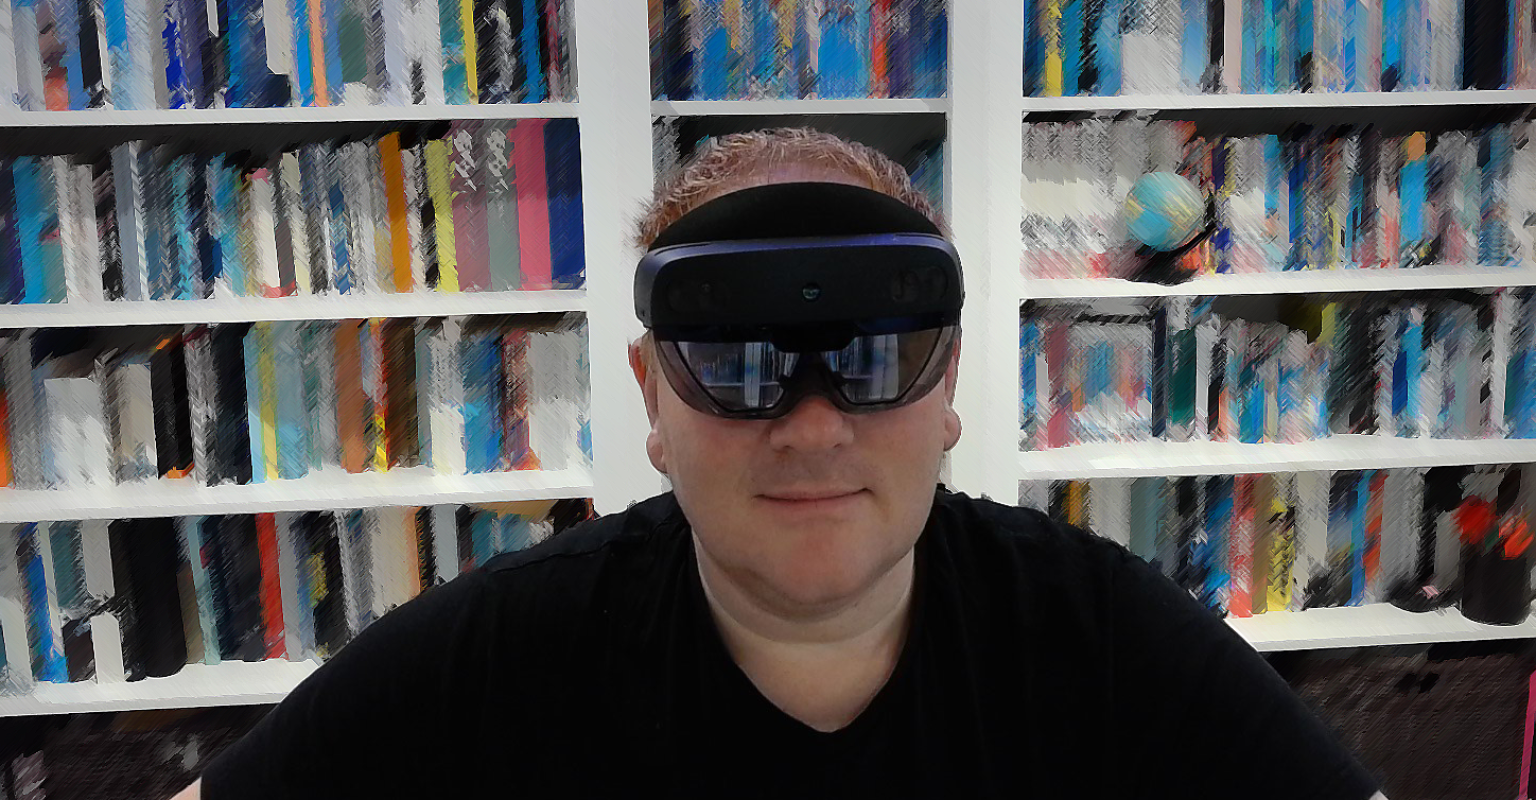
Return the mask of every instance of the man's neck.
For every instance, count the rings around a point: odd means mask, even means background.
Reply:
[[[914,573],[914,555],[910,552],[862,595],[835,606],[815,609],[796,609],[755,596],[713,563],[696,543],[695,551],[702,584],[716,625],[731,656],[765,697],[786,713],[819,730],[830,731],[846,726],[865,708],[888,679],[898,659],[907,632]]]

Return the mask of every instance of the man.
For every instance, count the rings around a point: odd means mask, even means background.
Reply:
[[[1258,797],[1368,800],[1376,786],[1258,656],[1220,620],[1118,545],[1054,523],[1039,513],[956,495],[937,483],[941,460],[961,434],[953,403],[959,359],[959,272],[937,216],[896,165],[870,149],[807,130],[773,130],[716,139],[664,188],[639,224],[637,310],[649,331],[629,351],[650,424],[646,453],[674,491],[589,523],[430,591],[366,629],[206,771],[184,797],[730,796],[961,797]],[[902,279],[855,297],[836,296],[842,269],[849,264]],[[914,313],[872,320],[817,315],[841,302],[848,308],[909,304]],[[810,240],[837,256],[818,267],[800,246]],[[889,345],[884,361],[855,358]]]

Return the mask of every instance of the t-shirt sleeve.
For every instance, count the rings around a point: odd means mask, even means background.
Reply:
[[[1114,557],[1114,581],[1116,708],[1125,715],[1115,734],[1120,738],[1118,752],[1128,754],[1131,797],[1225,797],[1326,800],[1368,800],[1378,789],[1376,782],[1267,662],[1224,621],[1143,561],[1120,549]]]
[[[475,700],[466,694],[488,662],[482,650],[486,636],[477,632],[489,611],[488,576],[473,572],[425,592],[371,624],[308,677],[245,736],[212,760],[202,776],[204,800],[242,800],[249,798],[431,797],[448,770],[440,767],[450,758],[444,734]]]

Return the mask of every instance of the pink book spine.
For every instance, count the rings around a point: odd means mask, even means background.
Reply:
[[[518,121],[509,134],[512,146],[517,195],[517,209],[523,290],[549,289],[552,285],[551,270],[550,228],[544,133],[546,120],[531,119]]]

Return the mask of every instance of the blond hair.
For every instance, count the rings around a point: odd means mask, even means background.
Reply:
[[[771,128],[710,138],[684,165],[659,181],[653,197],[637,221],[633,242],[640,250],[647,250],[667,226],[729,187],[742,188],[756,175],[782,165],[820,166],[844,174],[873,189],[899,199],[929,218],[947,237],[949,228],[925,195],[914,187],[906,171],[888,156],[868,146],[811,128]]]

